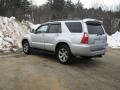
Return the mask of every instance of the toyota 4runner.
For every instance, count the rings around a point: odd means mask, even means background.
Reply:
[[[22,40],[22,42],[23,50],[25,54],[29,54],[31,53],[33,48],[35,48],[41,50],[53,52],[57,57],[60,62],[60,63],[65,64],[72,61],[74,56],[80,56],[85,58],[100,57],[105,54],[107,43],[107,36],[101,21],[94,19],[85,19],[81,20],[75,20],[57,21],[44,23],[39,26],[36,30],[32,30],[32,32],[28,34],[26,34]]]

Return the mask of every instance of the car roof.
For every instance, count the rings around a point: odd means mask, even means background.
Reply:
[[[92,22],[97,22],[102,24],[103,22],[99,20],[95,19],[88,18],[81,20],[78,19],[76,20],[62,20],[54,21],[50,21],[42,24],[52,24],[56,23],[69,22],[85,22],[83,23]]]

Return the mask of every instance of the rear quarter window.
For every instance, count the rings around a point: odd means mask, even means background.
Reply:
[[[81,33],[82,31],[82,24],[79,22],[65,22],[66,25],[70,31],[70,32],[75,33]]]
[[[87,24],[88,32],[89,34],[93,34],[102,35],[104,34],[104,32],[103,28],[101,24]]]

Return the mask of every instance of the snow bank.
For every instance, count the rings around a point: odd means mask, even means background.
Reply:
[[[27,21],[24,21],[20,22],[15,19],[15,17],[8,18],[6,17],[0,17],[0,52],[6,50],[13,51],[19,49],[17,48],[21,48],[21,40],[24,34],[29,33],[31,29],[34,25],[31,23]]]
[[[117,32],[110,36],[108,36],[108,46],[112,48],[120,48],[120,32],[117,31]]]

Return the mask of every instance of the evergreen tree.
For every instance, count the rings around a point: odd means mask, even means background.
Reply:
[[[63,0],[54,0],[53,4],[53,8],[56,12],[60,12],[64,9],[65,1]]]
[[[27,0],[0,0],[0,15],[3,16],[9,16],[7,17],[12,16],[18,16],[18,13],[20,15],[21,14],[22,15],[27,13],[30,14],[31,6],[31,2]]]
[[[52,17],[54,19],[62,18],[62,12],[64,9],[65,1],[63,0],[48,0],[48,4],[49,4],[53,14]]]

